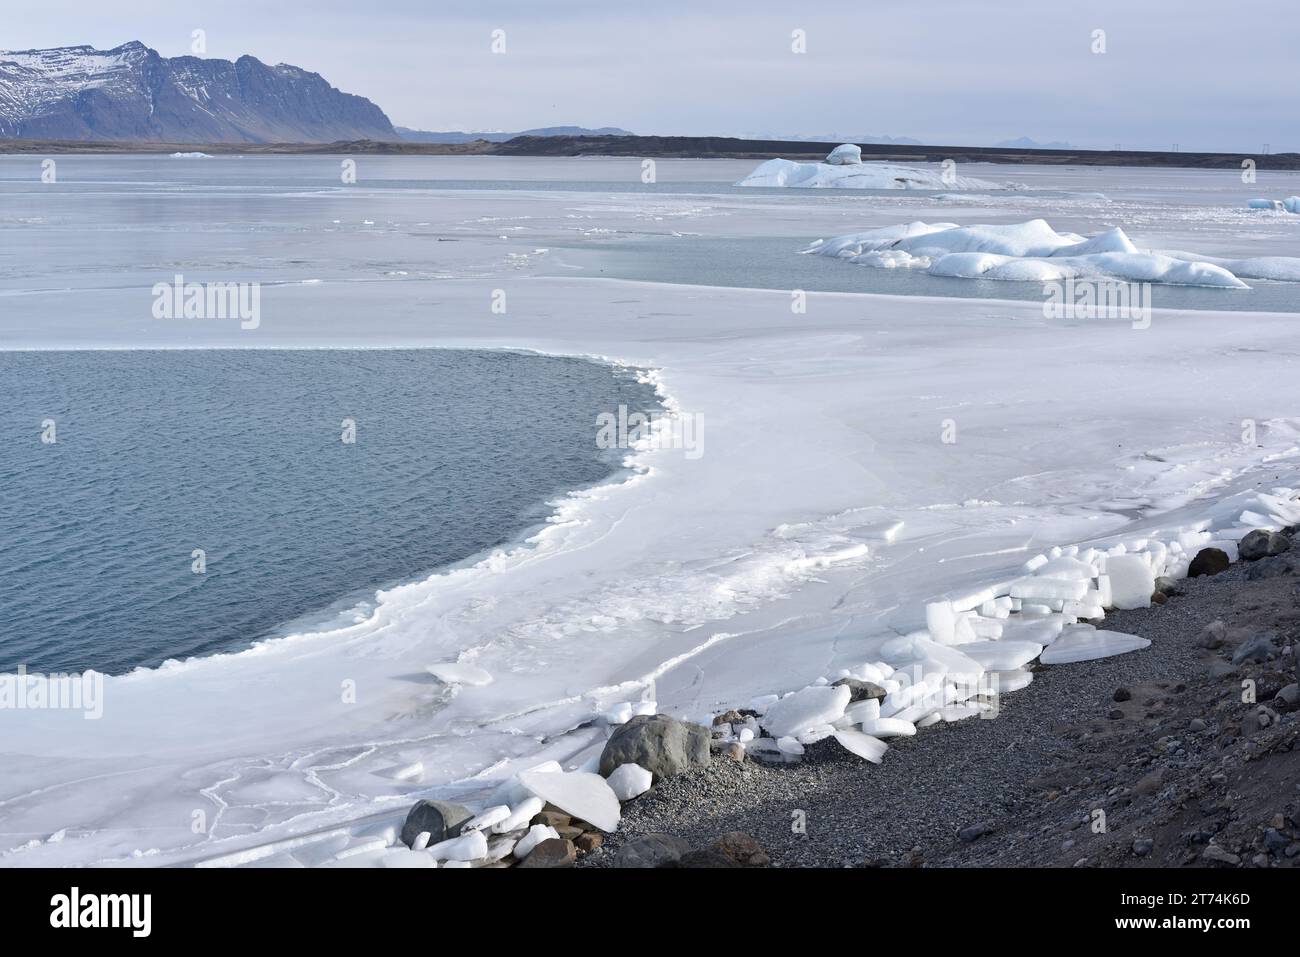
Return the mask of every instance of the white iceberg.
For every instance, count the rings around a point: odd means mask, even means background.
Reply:
[[[860,147],[853,144],[843,144],[836,147],[827,155],[825,162],[830,165],[860,165],[862,161]]]
[[[1119,227],[1089,238],[1072,233],[1057,233],[1045,220],[1037,219],[1017,224],[960,226],[952,223],[908,223],[816,241],[803,252],[848,260],[853,263],[881,268],[916,268],[937,276],[1039,282],[1073,279],[1116,279],[1125,281],[1228,288],[1248,288],[1240,277],[1300,282],[1300,258],[1286,257],[1217,258],[1179,250],[1140,250]]]
[[[926,169],[879,163],[861,163],[842,165],[843,159],[832,165],[829,159],[824,163],[809,163],[778,159],[768,160],[734,185],[744,187],[837,188],[884,190],[1003,189],[999,184],[971,177],[958,176],[935,169]]]

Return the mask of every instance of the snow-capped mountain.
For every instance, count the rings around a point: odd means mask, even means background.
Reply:
[[[137,41],[104,51],[84,46],[22,51],[0,51],[0,137],[78,140],[135,140],[183,143],[249,142],[326,142],[361,139],[396,140],[400,138],[385,113],[368,99],[339,91],[317,74],[286,64],[270,66],[248,55],[232,61],[185,56],[166,58]]]

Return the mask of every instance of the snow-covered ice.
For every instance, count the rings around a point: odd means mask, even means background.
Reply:
[[[747,187],[828,188],[880,190],[938,190],[942,189],[977,190],[999,189],[1000,184],[937,169],[903,166],[874,162],[862,163],[860,159],[857,163],[826,162],[812,163],[778,159],[767,160],[734,185]]]
[[[1102,278],[1139,282],[1229,288],[1246,288],[1245,278],[1300,282],[1300,257],[1265,257],[1221,258],[1177,250],[1140,250],[1118,226],[1090,238],[1073,233],[1058,233],[1043,219],[1013,224],[967,225],[916,221],[818,240],[803,251],[872,267],[920,269],[937,276],[1033,282]]]

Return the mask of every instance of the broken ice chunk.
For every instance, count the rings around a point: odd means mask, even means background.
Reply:
[[[1107,563],[1107,576],[1110,586],[1112,607],[1119,609],[1130,609],[1145,608],[1149,606],[1154,589],[1154,572],[1146,557],[1139,554],[1127,554],[1111,557]]]
[[[634,763],[623,763],[611,772],[606,781],[619,801],[627,801],[649,790],[652,784],[653,776],[650,771]]]
[[[1145,648],[1150,645],[1150,641],[1140,637],[1113,631],[1099,630],[1087,625],[1076,625],[1065,629],[1054,643],[1043,651],[1039,661],[1045,665],[1071,663],[1107,657]]]
[[[494,680],[491,674],[477,666],[465,663],[440,663],[427,666],[426,670],[443,682],[449,684],[459,684],[473,686],[481,686],[489,684]]]
[[[493,826],[510,817],[510,808],[505,805],[498,805],[489,808],[462,824],[462,833],[473,830],[490,830]]]
[[[618,798],[604,778],[597,774],[579,771],[571,772],[546,772],[528,771],[520,775],[520,782],[536,796],[555,805],[565,812],[586,821],[607,832],[616,830],[621,815]]]
[[[865,733],[849,729],[835,731],[834,737],[840,744],[852,753],[872,763],[879,764],[888,748],[886,744],[877,738]]]
[[[1082,578],[1059,578],[1035,577],[1020,579],[1012,584],[1010,592],[1012,597],[1024,600],[1033,600],[1040,603],[1044,602],[1081,599],[1087,593],[1088,581]]]
[[[846,685],[836,686],[810,686],[783,698],[770,706],[762,718],[761,725],[771,735],[778,738],[797,734],[815,725],[831,723],[843,714],[851,696],[851,689]]]
[[[473,861],[487,856],[487,839],[481,831],[474,830],[454,838],[437,843],[428,848],[428,852],[438,861]]]
[[[1009,640],[983,641],[956,646],[957,650],[978,662],[984,669],[996,671],[1006,671],[1018,668],[1039,656],[1043,649],[1043,645],[1032,641]]]

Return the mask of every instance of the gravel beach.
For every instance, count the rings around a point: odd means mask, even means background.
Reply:
[[[645,835],[670,834],[694,848],[705,848],[727,831],[754,837],[775,866],[1240,866],[1271,867],[1300,865],[1300,728],[1295,699],[1300,560],[1289,555],[1237,563],[1218,575],[1184,580],[1163,604],[1109,614],[1103,627],[1150,638],[1150,648],[1110,658],[1035,668],[1032,685],[1002,697],[999,718],[938,725],[909,738],[894,738],[881,766],[865,763],[828,739],[808,748],[803,762],[771,765],[716,753],[708,766],[660,781],[653,790],[624,806],[621,827],[579,866],[625,866]]]

